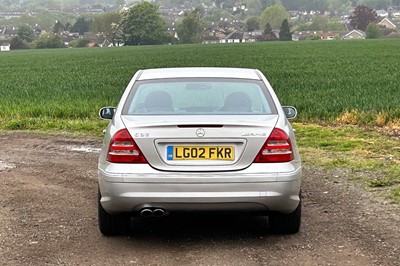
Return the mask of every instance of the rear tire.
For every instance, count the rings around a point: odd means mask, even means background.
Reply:
[[[271,232],[279,234],[294,234],[299,232],[301,223],[301,206],[302,204],[300,199],[299,205],[295,210],[295,211],[289,214],[285,214],[277,213],[272,214],[268,217],[269,221],[269,227]]]
[[[106,236],[110,236],[117,235],[126,234],[130,232],[130,216],[124,214],[112,215],[106,212],[102,206],[100,202],[101,196],[100,191],[98,191],[98,213],[99,229],[102,234]]]

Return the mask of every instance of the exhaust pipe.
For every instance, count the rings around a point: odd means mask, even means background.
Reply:
[[[160,217],[165,215],[165,211],[162,209],[156,209],[153,211],[153,215],[157,217]]]
[[[140,213],[141,215],[141,216],[145,217],[149,217],[153,215],[153,211],[150,209],[144,208],[146,209],[142,209]]]

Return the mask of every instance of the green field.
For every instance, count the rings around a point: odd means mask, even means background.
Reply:
[[[284,42],[222,45],[198,45],[152,46],[113,48],[38,50],[12,51],[0,53],[0,92],[0,129],[42,129],[95,130],[104,125],[97,120],[97,112],[100,107],[106,105],[116,105],[126,85],[135,71],[142,68],[176,67],[189,66],[217,66],[257,68],[267,75],[283,104],[296,106],[299,111],[299,121],[343,122],[347,123],[381,125],[391,122],[397,122],[400,118],[400,52],[400,40],[388,40],[366,41],[304,42]]]
[[[347,169],[349,179],[358,180],[368,188],[378,191],[382,190],[382,195],[394,202],[400,202],[400,150],[398,137],[400,125],[400,40],[309,42],[284,42],[222,45],[190,45],[79,49],[33,50],[4,52],[0,53],[0,130],[26,130],[84,132],[100,138],[102,129],[108,124],[97,117],[98,109],[103,106],[115,106],[134,72],[139,69],[148,68],[194,66],[214,66],[258,68],[267,76],[284,105],[295,105],[300,112],[295,124],[299,144],[304,163],[308,167],[330,169]],[[369,128],[376,126],[387,126],[383,131]],[[342,126],[347,123],[367,126],[368,127]]]

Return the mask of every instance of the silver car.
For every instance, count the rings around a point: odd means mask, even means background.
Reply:
[[[102,234],[109,235],[124,233],[131,225],[130,216],[157,217],[180,212],[241,212],[268,216],[270,230],[279,233],[295,233],[299,231],[301,219],[301,198],[300,193],[302,166],[293,130],[288,120],[297,116],[295,107],[282,107],[266,77],[259,70],[235,68],[166,68],[141,70],[135,73],[122,96],[117,108],[105,107],[100,110],[100,118],[111,120],[106,130],[98,164],[99,195],[98,200],[99,227]]]

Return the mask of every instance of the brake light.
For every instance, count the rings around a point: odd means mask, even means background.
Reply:
[[[288,162],[292,161],[294,158],[291,142],[287,134],[282,130],[275,127],[272,132],[254,160],[254,163],[269,163]]]
[[[147,163],[146,159],[133,139],[129,133],[127,129],[122,129],[115,133],[110,142],[107,157],[107,162],[118,163]]]

